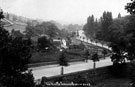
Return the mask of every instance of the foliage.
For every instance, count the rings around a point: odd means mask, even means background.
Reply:
[[[18,30],[16,30],[12,29],[11,34],[13,37],[23,37],[24,35]]]
[[[128,12],[131,14],[135,14],[135,9],[134,11],[135,7],[135,0],[131,0],[131,2],[126,4],[128,5],[125,6],[125,8],[127,11]]]
[[[128,38],[128,43],[127,50],[128,54],[127,52],[128,58],[130,61],[131,59],[131,72],[130,70],[131,74],[130,72],[130,77],[132,85],[132,87],[135,87],[135,77],[134,79],[135,75],[135,68],[134,70],[135,65],[133,61],[135,58],[135,23],[134,25],[135,19],[135,0],[131,0],[131,1],[129,4],[128,2],[125,8],[127,11],[128,12],[132,15],[129,17],[129,22],[126,27],[126,30],[125,30],[127,38]]]
[[[58,26],[56,26],[52,23],[48,22],[44,22],[40,24],[38,24],[35,26],[34,26],[29,23],[28,24],[26,28],[26,32],[25,30],[27,36],[30,37],[36,36],[44,34],[46,34],[50,37],[54,37],[59,34],[60,30],[56,27]]]
[[[79,30],[81,30],[83,26],[82,25],[74,24],[70,24],[68,25],[64,25],[63,27],[67,32],[71,32]]]
[[[37,31],[34,26],[33,26],[29,24],[27,24],[25,34],[26,32],[26,36],[30,38],[31,37],[37,36],[39,34],[36,34],[40,32],[38,31],[37,33]]]
[[[105,49],[102,51],[103,56],[104,54],[104,60],[105,58],[105,54],[106,56],[107,52]]]
[[[111,42],[110,47],[112,48],[113,54],[111,58],[114,63],[124,63],[126,58],[129,60],[132,60],[130,61],[134,60],[135,56],[135,29],[134,31],[135,27],[134,23],[135,21],[135,15],[132,14],[132,15],[125,17],[125,19],[123,20],[119,20],[119,19],[113,23],[114,24],[110,26],[110,39],[109,41]],[[127,21],[127,22],[125,21],[126,19]]]
[[[0,28],[0,83],[5,86],[10,87],[17,87],[19,86],[17,85],[22,85],[18,87],[32,87],[34,86],[34,80],[33,76],[31,72],[27,72],[28,70],[28,66],[27,66],[29,62],[29,60],[31,56],[31,43],[29,39],[24,39],[20,37],[13,38],[8,32],[8,31],[5,30],[1,24]],[[0,21],[2,17],[1,15],[3,14],[0,14]],[[0,22],[1,23],[1,20]]]
[[[111,36],[107,33],[109,33],[109,26],[113,23],[112,14],[111,12],[104,12],[101,18],[100,19],[101,27],[99,28],[101,28],[98,32],[97,31],[96,38],[101,40],[108,41],[108,36]]]
[[[69,45],[69,49],[82,49],[82,51],[85,47],[86,46],[82,43],[78,44],[80,45]]]
[[[97,53],[94,53],[92,56],[91,60],[95,61],[93,62],[99,61],[99,58]]]
[[[86,49],[83,55],[86,60],[88,60],[90,55],[89,51],[87,50]]]
[[[87,23],[84,25],[83,29],[85,32],[86,36],[90,37],[91,38],[95,37],[95,33],[97,32],[99,28],[99,23],[98,25],[97,18],[95,21],[93,14],[91,17],[90,15],[87,19]]]
[[[135,87],[135,63],[131,63],[130,66],[130,76],[129,77],[131,82],[129,82],[133,85],[130,87]]]
[[[47,36],[41,36],[43,37],[39,37],[38,40],[37,45],[40,51],[45,51],[50,50],[50,49],[52,45],[51,41],[48,37],[47,39]]]
[[[59,65],[63,66],[67,66],[68,64],[68,62],[65,55],[66,53],[66,51],[62,51],[59,57],[58,61]]]

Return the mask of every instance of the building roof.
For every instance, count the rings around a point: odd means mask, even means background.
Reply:
[[[20,30],[21,33],[23,33],[26,29],[27,24],[25,23],[20,22],[16,21],[12,21],[5,18],[3,19],[2,20],[2,21],[6,30],[8,30],[10,33],[12,29],[16,30]]]

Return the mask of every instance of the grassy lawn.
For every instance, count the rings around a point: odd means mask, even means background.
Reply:
[[[93,87],[129,87],[129,80],[128,79],[124,79],[114,78],[111,78],[107,79],[105,81],[101,82],[94,86],[90,86]]]
[[[31,60],[31,63],[35,63],[46,62],[57,62],[58,59],[60,54],[59,52],[55,53],[56,52],[48,53],[50,52],[46,53],[42,53],[37,52],[33,53]],[[68,50],[66,54],[67,60],[70,61],[79,61],[80,60],[81,61],[83,59],[80,54],[84,51],[81,50]]]
[[[36,52],[34,53],[33,54],[31,59],[31,63],[35,63],[44,62],[48,62],[57,61],[57,60],[59,53],[42,53]]]
[[[47,53],[34,52],[31,58],[31,61],[29,62],[34,63],[49,62],[57,62],[58,58],[59,58],[60,52],[50,52],[52,53],[46,52]],[[81,61],[85,58],[83,58],[84,50],[80,49],[68,49],[66,54],[67,60],[71,62],[74,61]],[[98,50],[98,53],[100,58],[103,57],[102,52],[103,51]],[[91,54],[94,50],[95,49],[89,49],[89,51]]]

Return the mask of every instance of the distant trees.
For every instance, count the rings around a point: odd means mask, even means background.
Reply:
[[[100,40],[108,41],[109,31],[109,26],[113,23],[112,14],[111,12],[104,12],[101,18],[100,19],[101,26],[100,29],[96,35],[96,38]]]
[[[29,22],[26,27],[26,31],[25,32],[27,37],[32,38],[30,37],[37,36],[39,32],[36,32],[36,30],[34,26],[32,26]]]
[[[29,40],[28,38],[27,40],[20,37],[12,38],[12,37],[3,27],[1,23],[1,19],[4,18],[3,13],[4,12],[0,12],[0,84],[1,84],[7,87],[34,87],[34,78],[31,71],[28,70],[28,66],[29,60],[31,57],[31,44]]]
[[[76,36],[76,32],[73,31],[71,34],[71,37],[75,37]]]
[[[119,12],[118,17],[119,18],[121,18],[121,14]]]
[[[96,18],[96,21],[93,14],[91,17],[90,15],[87,19],[87,23],[84,25],[83,29],[85,32],[86,36],[90,37],[91,38],[95,37],[95,34],[98,30],[98,26],[99,26]]]
[[[107,12],[105,10],[101,18],[98,20],[95,18],[94,19],[94,15],[90,16],[87,18],[87,22],[84,26],[83,29],[85,32],[86,36],[91,37],[89,38],[93,38],[96,39],[94,38],[101,40],[108,41],[109,33],[108,35],[109,31],[109,26],[113,23],[112,14],[111,12]],[[119,13],[119,18],[121,16]]]
[[[38,24],[35,26],[34,26],[29,23],[28,24],[26,28],[26,32],[25,30],[26,36],[30,37],[37,36],[44,34],[46,34],[50,37],[54,37],[59,34],[60,30],[56,27],[58,26],[56,26],[52,23],[48,22],[44,22],[40,24]]]
[[[21,30],[16,30],[12,29],[11,34],[13,37],[24,37],[24,35],[19,31]]]
[[[66,32],[71,32],[79,30],[81,30],[83,26],[82,25],[74,24],[68,24],[70,25],[65,25],[62,27],[68,31]]]

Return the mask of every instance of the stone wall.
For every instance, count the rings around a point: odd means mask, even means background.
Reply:
[[[47,82],[55,83],[58,82],[63,82],[67,81],[70,82],[74,82],[77,78],[77,80],[82,79],[88,80],[86,81],[91,84],[95,84],[98,83],[98,82],[110,77],[111,76],[110,71],[111,66],[107,66],[107,67],[98,68],[94,70],[93,69],[89,70],[82,71],[66,74],[57,76],[49,77],[50,78],[43,77],[41,83],[43,84]]]

